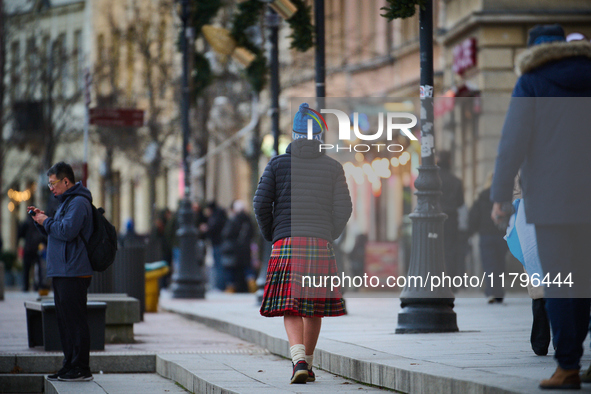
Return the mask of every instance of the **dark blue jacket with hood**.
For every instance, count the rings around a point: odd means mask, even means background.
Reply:
[[[70,277],[89,276],[93,274],[84,243],[78,235],[82,234],[87,241],[91,237],[93,229],[91,201],[92,197],[91,192],[78,181],[76,184],[61,195],[57,196],[60,204],[54,216],[46,219],[42,226],[37,226],[43,234],[47,235],[48,239],[47,250],[47,277]]]
[[[591,205],[588,200],[591,193],[591,178],[587,173],[591,167],[591,43],[584,41],[566,42],[556,42],[533,46],[522,53],[517,60],[517,72],[521,75],[516,84],[503,128],[491,191],[491,200],[497,202],[512,201],[514,179],[520,168],[525,210],[528,222],[540,225],[591,223]]]

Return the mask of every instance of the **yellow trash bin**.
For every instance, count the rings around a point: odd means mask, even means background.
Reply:
[[[159,294],[159,279],[164,276],[170,271],[169,268],[163,260],[159,262],[149,263],[145,263],[145,304],[146,312],[157,312],[158,308]]]

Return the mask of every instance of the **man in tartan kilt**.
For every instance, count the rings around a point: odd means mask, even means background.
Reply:
[[[346,311],[340,290],[319,286],[313,279],[338,274],[332,243],[343,231],[352,211],[352,204],[342,165],[325,154],[320,148],[325,127],[322,117],[303,102],[294,118],[292,136],[294,141],[288,146],[285,154],[274,157],[269,161],[259,182],[254,199],[254,210],[260,230],[266,240],[273,242],[273,250],[269,261],[262,305],[260,314],[268,317],[283,316],[293,364],[291,383],[304,383],[316,380],[312,370],[313,355],[321,328],[322,317],[344,315]],[[309,140],[308,128],[312,128]]]

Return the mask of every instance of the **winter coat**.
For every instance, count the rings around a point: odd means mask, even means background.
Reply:
[[[319,238],[332,242],[341,234],[352,212],[352,204],[342,165],[319,150],[320,142],[316,140],[299,139],[289,145],[285,154],[276,156],[269,161],[259,182],[254,199],[254,211],[261,233],[266,240],[274,242],[285,237],[312,237]]]
[[[36,229],[35,222],[31,218],[27,217],[25,221],[19,226],[17,239],[24,239],[24,244],[23,251],[25,256],[29,257],[33,256],[37,256],[39,252],[39,244],[46,243],[46,238]]]
[[[441,210],[451,218],[457,218],[458,210],[464,203],[463,186],[462,181],[448,170],[443,168],[441,168],[439,173],[442,185],[441,187],[442,193],[440,200]]]
[[[251,251],[250,247],[251,241],[254,235],[254,229],[250,217],[244,212],[239,212],[233,217],[227,220],[221,234],[223,240],[221,246],[222,258],[228,258],[234,262],[225,268],[249,267],[251,264]]]
[[[591,166],[591,155],[588,150],[591,145],[591,132],[587,129],[591,122],[590,99],[581,99],[591,96],[591,44],[584,41],[556,42],[534,46],[522,53],[518,59],[518,73],[522,73],[515,86],[502,133],[491,191],[491,199],[496,202],[511,201],[515,177],[520,167],[525,210],[528,222],[536,225],[591,223],[591,206],[588,202],[588,197],[591,193],[591,178],[585,173]]]
[[[471,235],[477,232],[481,235],[496,235],[500,237],[505,236],[505,231],[499,229],[492,220],[491,213],[493,207],[493,203],[490,199],[490,187],[481,192],[469,211],[469,220],[468,230],[470,235]]]
[[[42,226],[36,226],[48,238],[46,263],[47,267],[47,277],[68,277],[89,276],[93,274],[84,243],[78,235],[82,234],[85,239],[89,239],[93,231],[91,202],[85,196],[92,198],[90,191],[83,186],[81,182],[77,182],[73,187],[57,197],[60,204],[54,216],[46,219]]]
[[[227,216],[224,210],[216,206],[207,220],[208,229],[204,235],[211,240],[212,245],[218,245],[222,243],[222,238],[221,233],[226,222]]]

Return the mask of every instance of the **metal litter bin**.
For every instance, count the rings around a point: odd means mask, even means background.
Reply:
[[[125,293],[129,296],[138,299],[140,303],[140,317],[142,321],[145,310],[145,269],[144,265],[145,261],[145,248],[143,244],[134,244],[128,245],[118,250],[115,260],[112,266],[113,286],[113,292],[118,293]]]
[[[102,272],[94,272],[92,278],[88,293],[94,294],[99,293],[113,293],[113,264],[108,269]]]

